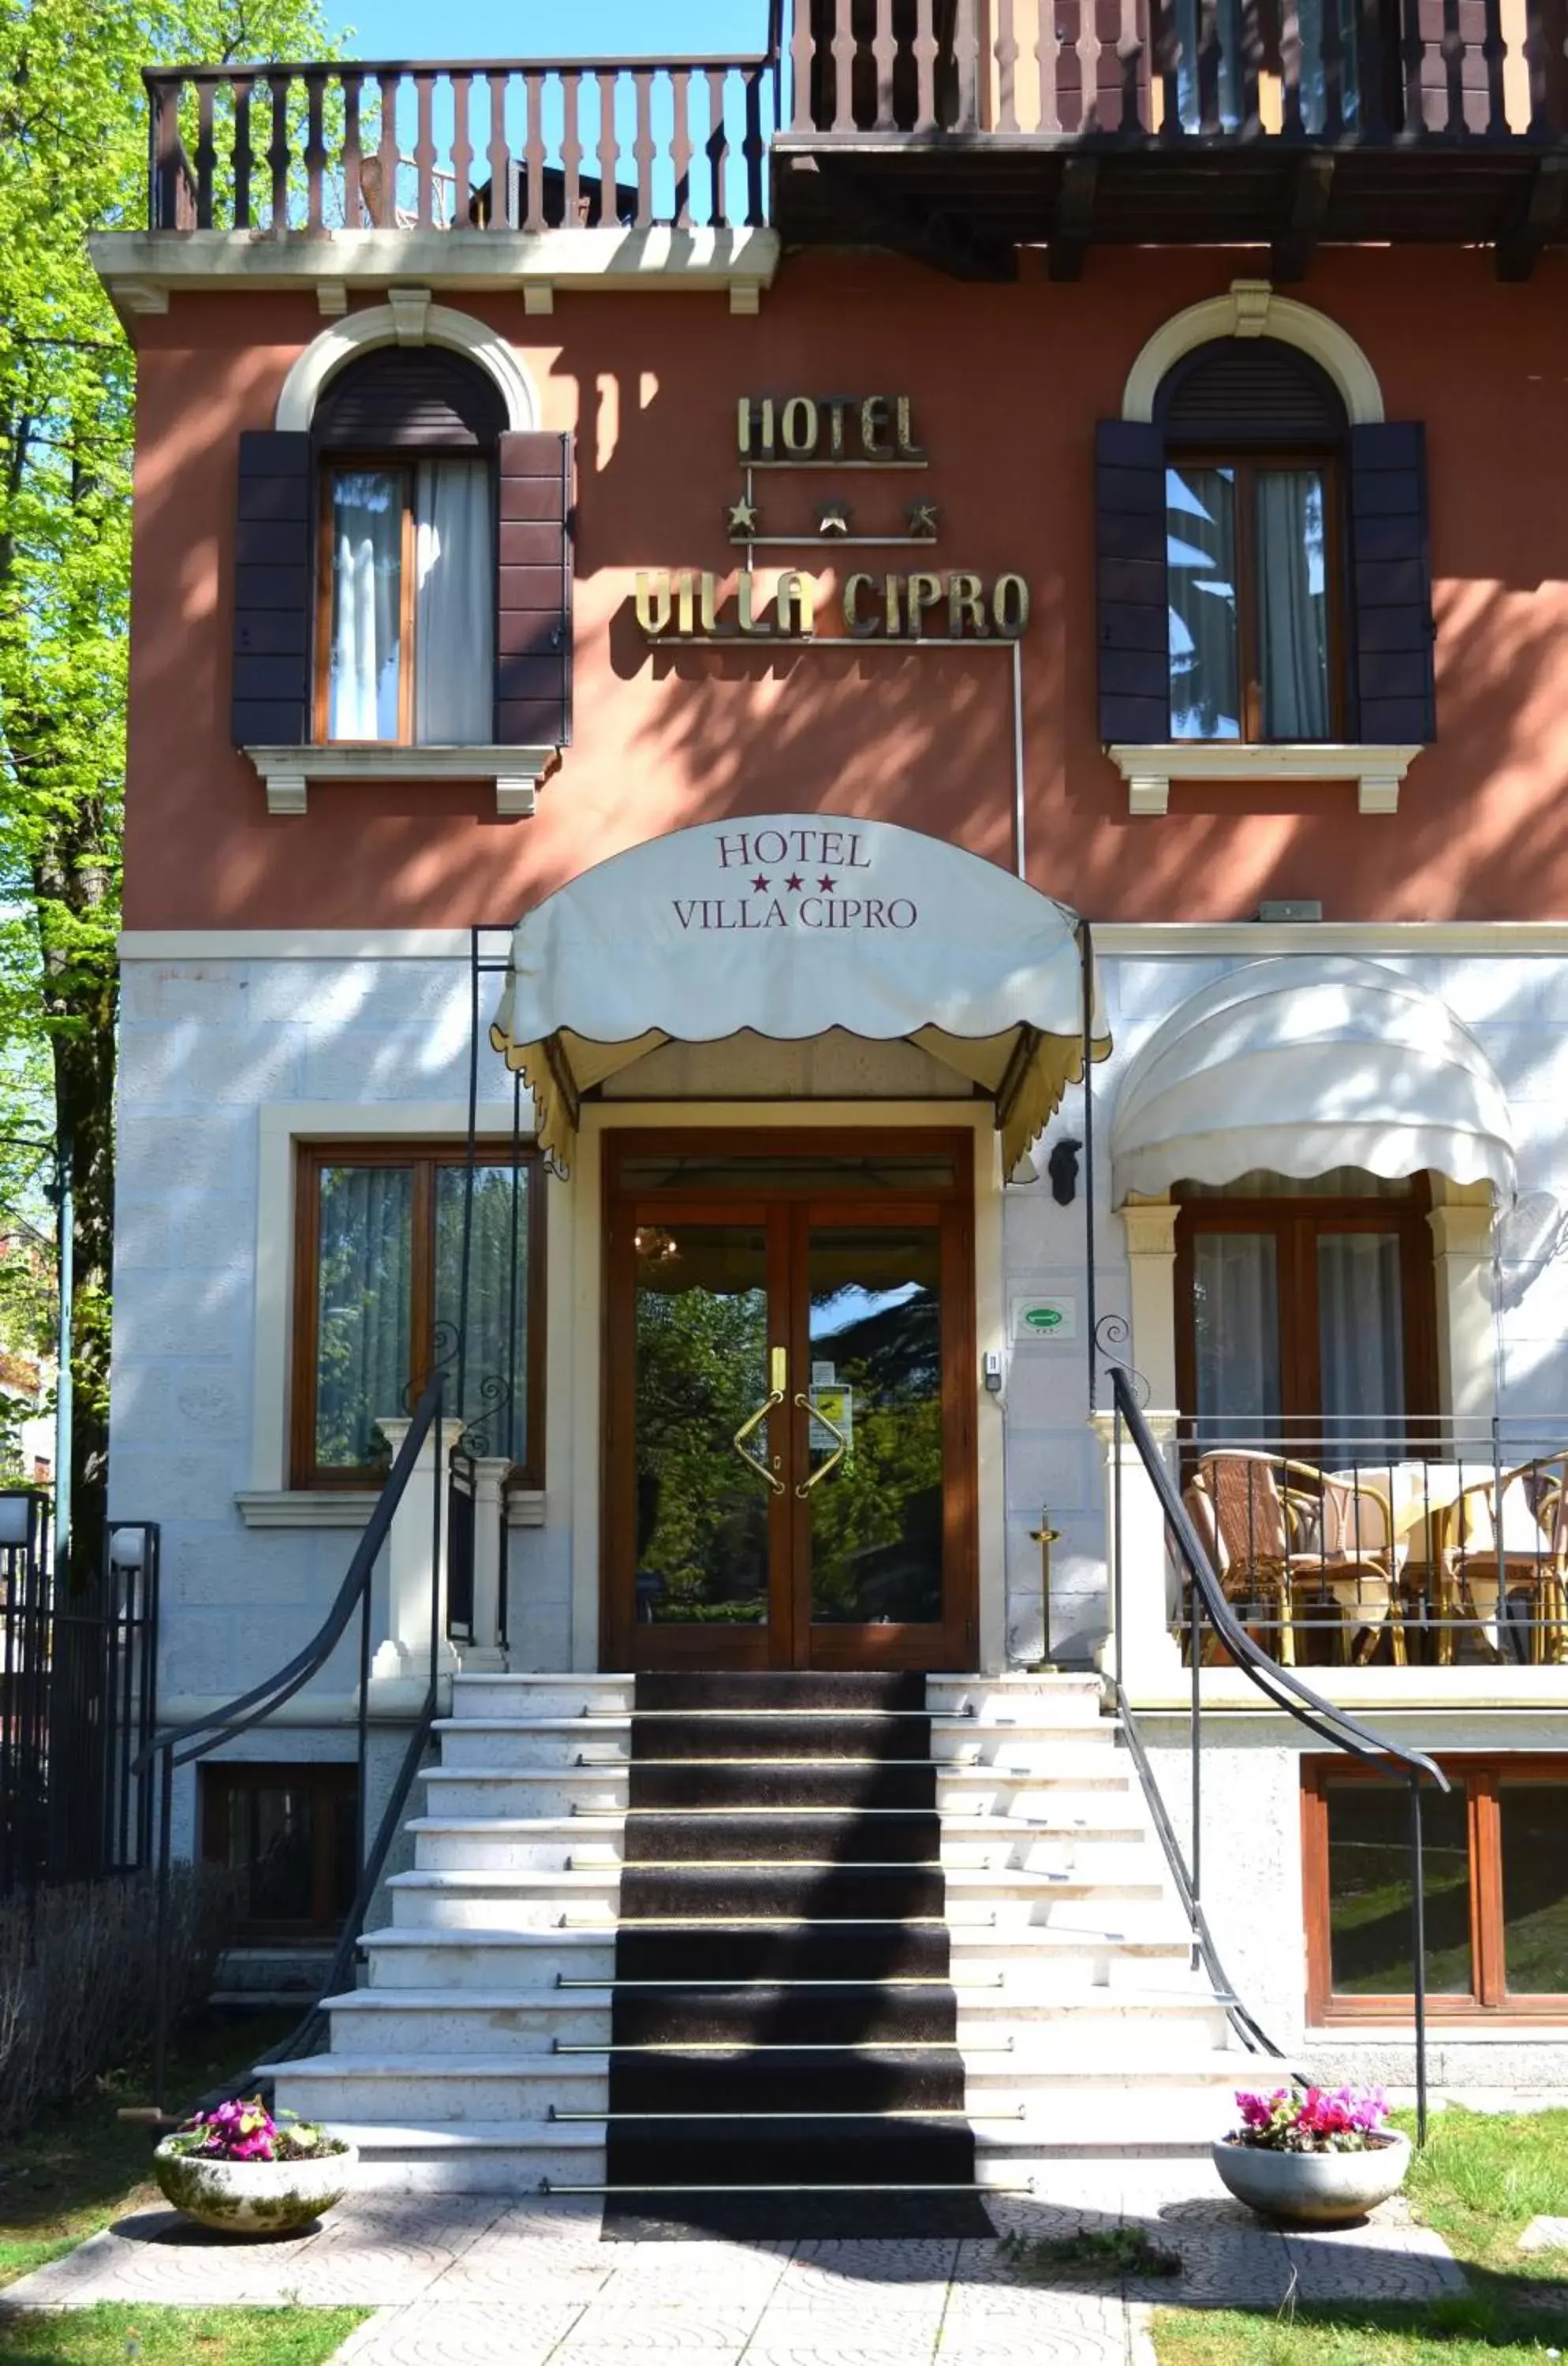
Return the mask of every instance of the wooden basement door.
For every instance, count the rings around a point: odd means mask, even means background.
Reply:
[[[606,1489],[604,1665],[621,1668],[952,1668],[972,1664],[977,1645],[972,1134],[868,1128],[851,1132],[619,1132],[606,1140]]]

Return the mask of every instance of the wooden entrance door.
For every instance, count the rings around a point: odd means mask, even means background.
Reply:
[[[976,1648],[971,1136],[865,1130],[856,1134],[619,1133],[607,1150],[607,1433],[604,1662],[615,1667],[950,1667],[969,1663]]]

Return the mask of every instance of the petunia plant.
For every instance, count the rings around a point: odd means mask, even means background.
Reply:
[[[186,2155],[231,2161],[289,2162],[340,2152],[346,2147],[320,2124],[299,2121],[288,2112],[275,2120],[258,2097],[226,2101],[210,2112],[197,2112],[170,2139],[174,2148]]]
[[[1298,2153],[1360,2152],[1379,2143],[1384,2135],[1389,2108],[1382,2088],[1359,2090],[1347,2086],[1332,2090],[1314,2086],[1302,2090],[1280,2088],[1268,2094],[1239,2092],[1235,2096],[1242,2124],[1232,2132],[1230,2142],[1256,2148]]]

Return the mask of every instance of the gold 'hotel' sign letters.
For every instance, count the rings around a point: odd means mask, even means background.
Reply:
[[[1031,594],[1022,576],[1006,572],[989,582],[973,569],[849,571],[828,587],[799,568],[784,566],[765,590],[754,570],[759,544],[801,546],[828,535],[854,547],[849,504],[835,501],[818,510],[817,534],[761,535],[752,470],[888,472],[925,468],[928,456],[917,439],[908,395],[739,399],[736,453],[746,477],[742,498],[728,507],[729,536],[745,549],[734,587],[725,573],[687,569],[636,571],[635,603],[637,625],[649,639],[703,642],[747,638],[927,640],[1018,639],[1028,625]],[[908,504],[909,533],[863,539],[929,549],[936,539],[939,509],[928,501]],[[820,633],[818,618],[836,598],[843,634]]]

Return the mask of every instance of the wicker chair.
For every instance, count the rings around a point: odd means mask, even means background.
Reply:
[[[1225,1592],[1250,1632],[1285,1665],[1295,1664],[1298,1624],[1313,1604],[1333,1610],[1340,1659],[1366,1662],[1386,1625],[1395,1662],[1404,1665],[1407,1657],[1398,1549],[1387,1494],[1364,1480],[1334,1478],[1289,1458],[1234,1449],[1204,1455],[1186,1492],[1186,1501]]]
[[[1530,1607],[1528,1656],[1533,1665],[1568,1662],[1568,1451],[1489,1478],[1464,1491],[1446,1514],[1438,1558],[1439,1662],[1453,1664],[1457,1617],[1471,1623],[1493,1662],[1506,1660],[1502,1639],[1510,1602],[1522,1596]]]

